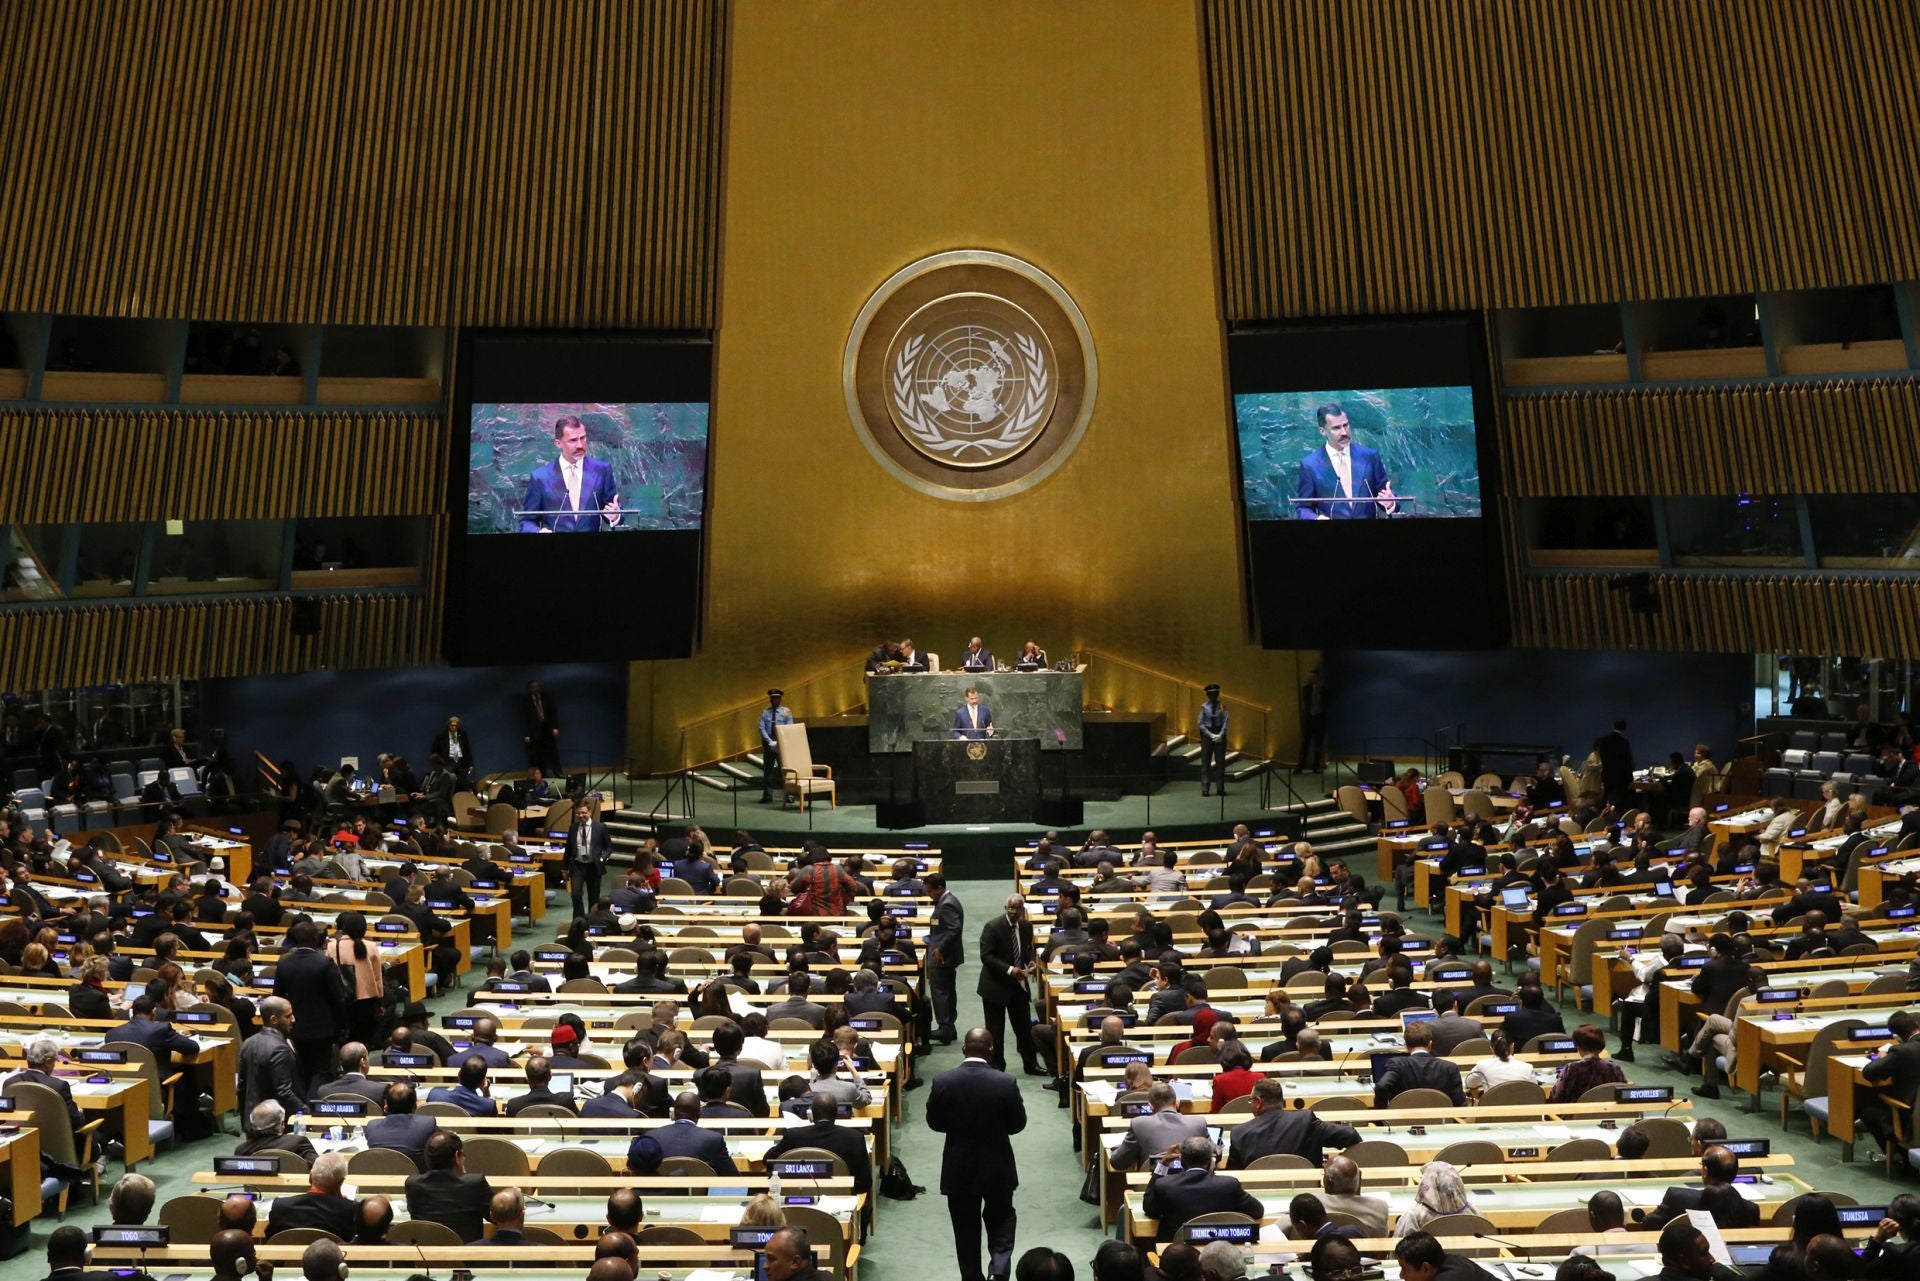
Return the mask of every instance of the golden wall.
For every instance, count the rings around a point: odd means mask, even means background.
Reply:
[[[1032,635],[1054,654],[1092,647],[1277,708],[1260,751],[1290,752],[1296,736],[1295,654],[1263,652],[1245,640],[1208,165],[1208,125],[1196,7],[1164,0],[1043,4],[740,1],[731,36],[706,640],[696,659],[635,665],[630,733],[635,756],[658,770],[681,762],[679,726],[757,698],[768,685],[851,668],[878,637],[904,635],[948,658],[976,631],[1003,653]],[[965,246],[1010,252],[1052,274],[1078,302],[1092,331],[1100,368],[1098,400],[1081,446],[1049,480],[1018,496],[984,504],[954,504],[910,490],[879,469],[850,426],[839,380],[843,346],[861,304],[896,269],[929,253]],[[826,681],[833,702],[858,686]]]

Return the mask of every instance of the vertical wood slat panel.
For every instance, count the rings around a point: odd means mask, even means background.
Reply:
[[[330,667],[386,666],[432,662],[436,657],[426,611],[436,607],[421,595],[307,597],[319,611],[323,626],[317,637],[293,637],[291,597],[157,603],[45,610],[11,609],[0,613],[0,677],[11,688],[40,688],[163,679],[287,673]]]
[[[1684,0],[1595,0],[1579,5],[1537,5],[1518,0],[1330,4],[1312,0],[1215,0],[1202,8],[1225,304],[1231,320],[1580,303],[1871,283],[1920,277],[1920,5],[1893,0],[1761,0],[1709,7]]]
[[[446,503],[446,423],[435,413],[362,412],[71,410],[0,408],[0,456],[19,462],[0,475],[0,521],[111,523],[168,519],[254,519],[334,515],[401,516],[443,513]]]
[[[374,324],[532,324],[707,329],[715,325],[727,0],[555,5],[527,0],[309,0],[210,0],[197,4],[127,6],[116,0],[13,0],[0,53],[0,116],[15,124],[0,170],[0,309],[84,315]]]
[[[1508,396],[1503,399],[1500,430],[1509,491],[1520,497],[1761,493],[1910,493],[1920,489],[1920,383],[1909,378],[1761,384],[1730,388],[1698,387],[1611,389]]]
[[[1512,607],[1515,645],[1590,649],[1802,653],[1847,652],[1900,655],[1920,652],[1920,582],[1806,576],[1748,577],[1654,574],[1651,587],[1664,604],[1661,612],[1648,618],[1631,614],[1625,593],[1608,590],[1605,575],[1523,576],[1515,580]]]

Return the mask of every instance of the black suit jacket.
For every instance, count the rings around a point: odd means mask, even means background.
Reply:
[[[835,1153],[846,1163],[853,1180],[853,1189],[856,1194],[871,1192],[872,1172],[864,1141],[858,1132],[827,1121],[787,1129],[768,1153],[768,1157],[777,1157],[794,1148],[819,1148]]]
[[[73,1017],[79,1019],[103,1019],[112,1017],[113,1012],[109,996],[104,990],[81,982],[67,990],[68,1006]]]
[[[359,1206],[356,1200],[335,1194],[307,1193],[275,1198],[269,1216],[268,1235],[295,1228],[317,1228],[334,1234],[344,1241],[352,1241],[358,1232]]]
[[[932,1130],[946,1134],[939,1190],[945,1195],[977,1193],[990,1188],[1010,1191],[1018,1187],[1018,1170],[1009,1136],[1024,1131],[1027,1119],[1018,1085],[1012,1077],[977,1059],[970,1059],[934,1079],[926,1105],[926,1123]]]
[[[371,1104],[371,1111],[378,1112],[384,1105],[386,1083],[384,1079],[376,1080],[357,1073],[347,1073],[314,1089],[311,1093],[310,1098],[349,1097],[367,1099]]]
[[[595,864],[605,864],[611,856],[612,846],[610,833],[605,823],[596,819],[587,824],[576,823],[570,826],[566,840],[565,860],[569,865],[583,861]],[[580,847],[583,829],[585,833],[586,859],[580,857]]]
[[[451,1228],[462,1241],[472,1241],[484,1235],[486,1216],[493,1191],[484,1175],[458,1173],[451,1170],[434,1170],[409,1177],[404,1184],[409,1218],[439,1223]]]
[[[1357,1131],[1351,1126],[1323,1121],[1312,1111],[1269,1107],[1254,1119],[1231,1129],[1226,1167],[1232,1169],[1245,1169],[1262,1156],[1288,1154],[1301,1156],[1317,1167],[1322,1164],[1325,1148],[1344,1149],[1360,1141]]]
[[[423,1163],[425,1143],[438,1126],[434,1117],[417,1114],[405,1114],[396,1116],[386,1116],[370,1121],[364,1131],[367,1146],[373,1148],[389,1148],[403,1152],[415,1161],[416,1165]]]
[[[964,912],[959,900],[950,891],[935,903],[927,941],[929,953],[937,947],[941,952],[941,963],[947,967],[957,967],[965,960],[964,939]]]
[[[1648,1214],[1640,1226],[1648,1230],[1656,1230],[1687,1211],[1701,1208],[1701,1201],[1705,1188],[1700,1186],[1669,1188],[1658,1206]],[[1750,1228],[1759,1226],[1759,1212],[1756,1204],[1741,1198],[1726,1221],[1716,1221],[1721,1228]]]
[[[1701,967],[1691,986],[1691,991],[1699,999],[1702,1014],[1721,1014],[1734,993],[1746,985],[1748,964],[1737,960],[1716,956]]]
[[[1401,1091],[1414,1088],[1436,1089],[1448,1095],[1454,1106],[1465,1106],[1465,1099],[1460,1070],[1456,1064],[1429,1054],[1413,1054],[1394,1059],[1375,1085],[1374,1106],[1382,1107]]]
[[[1558,1011],[1548,1005],[1534,1010],[1522,1006],[1506,1017],[1501,1027],[1517,1049],[1534,1037],[1545,1034],[1559,1034],[1565,1031],[1563,1020]]]
[[[1920,1040],[1911,1039],[1893,1047],[1869,1064],[1863,1071],[1863,1076],[1869,1081],[1886,1085],[1892,1097],[1904,1103],[1911,1103],[1920,1087]]]
[[[741,1063],[737,1060],[717,1060],[715,1066],[726,1069],[733,1080],[729,1101],[742,1107],[755,1116],[765,1117],[771,1115],[761,1070],[757,1067]]]
[[[1006,972],[1015,962],[1017,937],[1019,964],[1031,967],[1034,956],[1032,921],[1024,919],[1020,922],[1017,936],[1005,914],[999,914],[987,922],[981,932],[979,945],[981,970],[976,993],[986,1000],[1009,1005],[1029,1000],[1026,986]]]
[[[1143,1200],[1143,1208],[1147,1216],[1158,1221],[1156,1240],[1167,1241],[1189,1220],[1204,1214],[1218,1212],[1237,1212],[1258,1220],[1265,1213],[1262,1204],[1245,1191],[1237,1178],[1195,1168],[1154,1177],[1149,1181]]]
[[[530,1090],[511,1099],[505,1106],[505,1115],[513,1118],[529,1107],[538,1104],[559,1106],[578,1114],[578,1108],[571,1095],[556,1094],[546,1088],[538,1091]]]
[[[297,1017],[289,1037],[296,1041],[338,1040],[337,1034],[345,1025],[347,1013],[340,986],[336,980],[337,965],[323,952],[309,948],[297,948],[280,955],[274,983],[275,995],[286,998],[292,1005]]]
[[[549,692],[542,688],[541,695],[540,713],[536,714],[534,700],[530,694],[523,694],[520,699],[523,737],[538,739],[560,728],[556,704]]]

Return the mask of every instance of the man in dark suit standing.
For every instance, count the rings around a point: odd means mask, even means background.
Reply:
[[[583,804],[575,809],[565,851],[572,907],[575,917],[585,917],[599,899],[603,870],[611,854],[611,836],[605,824],[597,820],[589,804]]]
[[[1318,1168],[1327,1149],[1342,1150],[1360,1141],[1357,1131],[1351,1126],[1323,1121],[1310,1109],[1291,1110],[1285,1107],[1282,1080],[1276,1077],[1264,1077],[1253,1086],[1252,1109],[1255,1119],[1232,1129],[1226,1164],[1229,1169],[1244,1169],[1263,1156],[1279,1154],[1300,1156]]]
[[[1306,771],[1319,772],[1324,765],[1326,746],[1326,691],[1321,667],[1314,667],[1299,692],[1299,707],[1301,730],[1301,746],[1293,773]]]
[[[435,1130],[425,1144],[426,1171],[406,1178],[405,1187],[409,1218],[439,1223],[453,1230],[463,1242],[481,1238],[493,1191],[484,1175],[465,1173],[463,1146],[460,1136],[452,1131]]]
[[[1023,898],[1018,894],[1008,897],[1003,915],[990,920],[983,929],[979,941],[981,970],[976,992],[982,999],[985,1022],[992,1044],[995,1070],[1006,1071],[1002,1037],[1007,1022],[1011,1020],[1013,1036],[1027,1075],[1046,1075],[1032,1038],[1031,1001],[1028,984],[1035,962],[1032,925],[1026,918]]]
[[[604,460],[587,457],[588,430],[578,417],[568,415],[555,420],[553,434],[558,456],[533,470],[523,501],[519,522],[520,533],[591,532],[618,527],[622,515],[612,466]]]
[[[348,1009],[335,961],[320,949],[324,941],[320,926],[310,919],[297,921],[288,929],[274,979],[275,996],[285,999],[293,1013],[285,1032],[298,1058],[300,1074],[294,1085],[302,1103],[313,1087],[335,1076],[335,1047],[338,1031],[347,1025]],[[263,1016],[267,1002],[262,1003]]]
[[[946,1134],[940,1190],[947,1199],[962,1281],[1005,1281],[1011,1273],[1016,1224],[1013,1195],[1020,1184],[1010,1136],[1024,1130],[1027,1118],[1017,1082],[993,1066],[996,1044],[986,1028],[973,1028],[964,1035],[964,1063],[935,1077],[927,1100],[926,1121],[930,1129]],[[987,1233],[988,1266],[983,1274],[980,1261],[980,1240],[983,1221]]]
[[[268,997],[259,1004],[259,1029],[240,1046],[240,1115],[252,1116],[254,1107],[270,1099],[280,1104],[283,1116],[292,1116],[306,1107],[307,1085],[292,1043],[286,1035],[294,1025],[294,1007],[282,997]]]
[[[1466,1106],[1460,1069],[1449,1060],[1437,1058],[1431,1053],[1433,1035],[1429,1022],[1417,1022],[1407,1026],[1404,1034],[1407,1054],[1392,1060],[1375,1085],[1374,1106],[1383,1108],[1399,1092],[1414,1088],[1436,1089],[1447,1095],[1454,1106]]]
[[[978,689],[970,686],[965,692],[965,702],[955,710],[953,718],[952,737],[959,739],[985,739],[995,735],[991,708],[982,702]]]
[[[955,1039],[955,1024],[957,1016],[956,971],[964,959],[964,911],[959,899],[949,891],[944,876],[936,873],[923,878],[927,893],[934,903],[927,942],[927,969],[934,1026],[930,1039],[937,1044],[951,1044]]]
[[[1378,451],[1353,443],[1348,415],[1340,403],[1328,403],[1315,408],[1316,425],[1325,443],[1301,459],[1297,474],[1295,515],[1302,520],[1369,519],[1393,515],[1398,505]]]
[[[557,709],[550,695],[543,690],[541,682],[536,680],[528,682],[526,693],[521,702],[521,716],[523,728],[523,743],[529,768],[539,767],[548,774],[557,776],[562,772],[558,756],[557,741],[560,730]]]
[[[1600,759],[1603,791],[1606,800],[1622,813],[1633,806],[1633,758],[1631,746],[1626,734],[1627,721],[1616,720],[1611,731],[1597,741],[1595,750]]]
[[[474,771],[474,761],[470,738],[459,716],[450,716],[442,730],[436,734],[430,745],[429,758],[437,757],[446,762],[451,773],[455,775],[463,787],[469,783]]]

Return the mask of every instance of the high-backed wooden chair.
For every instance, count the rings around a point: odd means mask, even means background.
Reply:
[[[805,723],[796,723],[775,726],[783,779],[783,806],[787,798],[797,799],[801,811],[806,809],[810,798],[816,795],[826,795],[830,806],[837,809],[837,790],[831,766],[817,765],[812,761]]]

